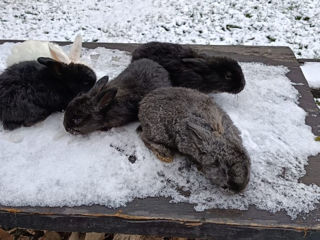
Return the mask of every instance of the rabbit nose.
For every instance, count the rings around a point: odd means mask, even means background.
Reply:
[[[228,189],[235,193],[239,193],[243,191],[245,189],[246,185],[244,184],[240,184],[232,181],[228,181],[227,186],[228,184]]]
[[[66,127],[66,131],[74,135],[76,135],[80,134],[80,132],[76,130],[69,127]]]

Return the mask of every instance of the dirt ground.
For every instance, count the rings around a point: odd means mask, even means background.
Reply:
[[[27,229],[22,229],[18,228],[10,229],[5,230],[0,228],[0,240],[192,240],[185,238],[175,238],[159,237],[149,236],[135,235],[119,234],[97,233],[63,232],[46,231],[42,231]]]

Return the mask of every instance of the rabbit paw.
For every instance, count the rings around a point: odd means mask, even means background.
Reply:
[[[151,149],[154,154],[155,154],[158,159],[164,162],[169,163],[173,162],[173,156],[164,156],[160,154],[157,150],[153,149]]]
[[[13,130],[22,126],[22,123],[20,122],[13,122],[3,121],[3,125],[4,129],[9,130]]]
[[[171,149],[168,148],[164,145],[157,143],[155,143],[148,139],[144,134],[141,126],[139,126],[136,130],[145,144],[147,148],[149,148],[155,155],[158,159],[164,162],[169,163],[173,162],[173,155],[174,155]]]

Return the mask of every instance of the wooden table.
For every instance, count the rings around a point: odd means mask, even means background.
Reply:
[[[320,240],[320,210],[318,209],[302,217],[292,220],[283,211],[274,214],[251,207],[247,211],[211,209],[203,212],[196,212],[191,204],[182,203],[176,204],[170,204],[169,199],[161,198],[149,198],[145,199],[136,199],[125,207],[112,209],[101,206],[88,206],[68,208],[24,207],[13,208],[13,207],[0,206],[0,226],[6,228],[15,227],[61,231],[71,231],[121,233],[196,238],[233,239],[315,239]],[[311,126],[314,134],[320,136],[320,114],[314,102],[309,88],[292,51],[286,47],[260,47],[238,46],[204,46],[194,45],[193,47],[207,53],[222,56],[229,56],[243,62],[260,62],[271,65],[285,65],[291,70],[287,75],[291,82],[304,84],[293,86],[301,93],[300,106],[308,112],[306,123]],[[314,157],[310,157],[306,175],[300,180],[307,184],[314,183],[320,185],[320,155]],[[138,44],[84,43],[84,47],[91,48],[102,47],[132,51]]]

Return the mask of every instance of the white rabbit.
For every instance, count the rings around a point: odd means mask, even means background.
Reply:
[[[82,45],[82,39],[81,35],[77,35],[71,48],[70,52],[68,56],[59,45],[47,41],[29,40],[25,41],[21,43],[19,43],[12,47],[11,52],[6,61],[8,67],[17,63],[25,61],[36,61],[40,57],[48,57],[60,62],[68,64],[71,62],[76,63],[80,63],[80,57]]]

